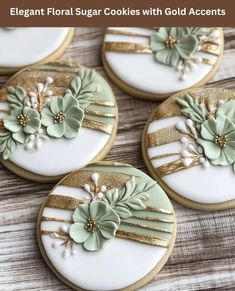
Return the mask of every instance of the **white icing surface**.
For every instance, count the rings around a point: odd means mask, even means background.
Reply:
[[[235,191],[234,187],[235,179],[235,175],[231,167],[223,167],[210,165],[208,168],[204,168],[200,165],[162,177],[162,180],[173,190],[177,193],[186,198],[201,203],[220,203],[235,199]],[[150,158],[156,155],[178,152],[179,153],[182,146],[179,141],[173,143],[159,146],[148,149],[148,156]],[[180,116],[179,118],[168,118],[160,121],[163,128],[176,124],[178,120],[183,120]],[[164,158],[160,160],[151,160],[153,167],[157,167],[161,165],[169,162],[169,158]],[[153,132],[160,129],[157,120],[149,124],[150,132]]]
[[[93,160],[96,156],[104,147],[108,142],[110,138],[110,135],[105,133],[85,128],[81,128],[77,137],[73,139],[50,139],[44,143],[40,150],[28,151],[25,150],[23,145],[18,146],[12,155],[10,161],[19,166],[35,174],[46,176],[53,176],[62,175],[79,168],[83,167]]]
[[[129,241],[116,238],[107,242],[102,250],[95,252],[90,252],[86,251],[79,245],[73,246],[73,250],[77,250],[75,254],[66,258],[62,257],[63,247],[52,248],[52,244],[55,243],[55,239],[49,236],[42,235],[42,243],[48,257],[53,265],[62,276],[74,284],[85,289],[99,291],[114,290],[126,287],[141,279],[151,271],[163,257],[166,253],[167,249]],[[69,219],[68,215],[70,212],[70,219],[73,212],[68,210],[65,215],[65,211],[51,208],[45,208],[42,214],[44,216],[55,217],[55,209],[57,213],[56,218]],[[41,222],[41,230],[58,230],[63,223],[58,224],[57,222]],[[54,189],[53,193],[59,192],[61,194],[67,195],[71,189],[70,187],[62,189],[60,185],[59,187]],[[72,196],[79,198],[84,195],[83,190],[79,189],[75,190]],[[79,195],[79,190],[81,191]]]
[[[29,27],[25,28],[21,27],[13,30],[9,30],[1,28],[0,31],[0,67],[3,68],[21,67],[30,65],[40,61],[47,57],[60,48],[67,36],[70,28],[62,28],[48,27],[44,28],[40,27]]]
[[[207,76],[212,69],[213,66],[202,63],[198,64],[196,68],[188,74],[188,79],[184,81],[179,81],[179,73],[172,67],[156,62],[153,54],[136,54],[112,52],[105,52],[105,58],[108,64],[114,73],[116,75],[125,83],[139,90],[155,94],[167,94],[186,89],[191,87],[199,82]],[[148,38],[142,38],[111,34],[106,34],[104,40],[105,41],[117,41],[138,43],[145,44],[149,44]],[[154,31],[150,29],[146,29],[125,27],[112,27],[109,29],[115,29],[144,34],[149,35]],[[197,52],[194,56],[206,58],[212,61],[216,61],[219,57],[206,53]]]

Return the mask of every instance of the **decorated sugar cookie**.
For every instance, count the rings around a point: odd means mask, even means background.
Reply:
[[[84,289],[89,290],[135,290],[145,284],[155,276],[165,264],[172,251],[175,239],[176,227],[174,210],[167,196],[157,183],[144,173],[128,165],[114,162],[104,162],[91,165],[68,175],[54,187],[41,208],[38,218],[37,233],[41,253],[49,266],[61,280],[76,290]]]
[[[235,193],[234,189],[235,169],[235,93],[228,90],[213,88],[201,88],[187,91],[174,95],[160,105],[149,119],[144,131],[142,147],[144,159],[151,174],[162,186],[171,197],[180,203],[192,208],[204,210],[217,210],[230,208],[235,206]]]
[[[190,27],[175,27],[169,28],[163,27],[155,28],[111,27],[106,30],[102,51],[104,67],[112,80],[125,91],[134,96],[153,100],[157,100],[165,98],[173,93],[196,86],[201,86],[210,80],[218,68],[223,50],[223,33],[220,28]]]
[[[15,72],[19,70],[24,67],[34,64],[43,62],[47,62],[56,60],[64,51],[72,39],[74,28],[50,27],[15,27],[0,27],[0,40],[1,44],[0,49],[0,74],[7,74]]]
[[[0,161],[8,168],[19,175],[29,179],[45,182],[58,180],[62,176],[74,170],[82,167],[95,160],[103,159],[108,152],[114,140],[117,127],[117,109],[114,97],[110,87],[102,77],[93,70],[75,65],[60,63],[50,63],[43,65],[38,65],[21,71],[11,78],[0,91]]]

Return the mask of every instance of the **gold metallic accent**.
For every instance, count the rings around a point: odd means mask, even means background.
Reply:
[[[126,36],[139,37],[150,38],[150,36],[149,35],[145,35],[137,33],[120,30],[114,29],[107,29],[106,32],[106,34],[122,35]]]
[[[108,107],[115,107],[115,103],[111,101],[107,101],[96,99],[92,99],[90,100],[91,104],[96,105],[98,105]]]
[[[158,131],[151,133],[150,132],[147,136],[147,146],[148,148],[158,146],[167,144],[175,142],[181,139],[183,137],[188,135],[182,133],[174,127],[169,127],[167,128],[163,128],[158,130]]]
[[[109,134],[112,134],[113,129],[113,125],[112,124],[108,124],[101,121],[93,120],[85,118],[84,119],[82,123],[82,126],[88,128],[95,130],[101,131]]]
[[[18,116],[17,117],[18,122],[21,126],[25,127],[26,126],[29,121],[30,123],[30,119],[27,115],[21,114]]]
[[[61,231],[48,231],[42,230],[41,233],[41,235],[48,235],[50,236],[54,234],[57,234],[59,238],[65,240],[65,241],[70,240],[71,240],[70,236],[67,234]]]
[[[118,230],[116,233],[116,237],[118,238],[132,240],[143,243],[147,244],[152,245],[163,247],[169,247],[170,242],[169,240],[158,237],[154,237],[146,235],[124,231]]]
[[[115,52],[132,53],[139,53],[148,54],[152,54],[152,51],[149,45],[135,43],[127,42],[105,42],[104,45],[104,50],[107,51]]]
[[[74,172],[73,175],[70,175],[64,178],[58,185],[62,185],[77,188],[83,188],[84,184],[89,184],[91,188],[92,186],[93,188],[93,183],[91,179],[91,174],[95,171],[93,170],[81,170]],[[131,176],[126,174],[111,172],[103,172],[105,173],[100,172],[99,174],[100,176],[99,181],[100,185],[106,185],[107,189],[117,188],[119,189],[123,187],[128,180],[129,180]]]
[[[221,50],[221,46],[214,44],[206,42],[204,42],[199,44],[199,51],[211,54],[218,56],[220,55]]]
[[[122,225],[127,225],[135,227],[138,227],[151,230],[162,232],[168,233],[172,233],[172,231],[168,229],[155,226],[151,226],[144,224],[135,223],[126,221],[122,221],[121,224]]]
[[[54,123],[60,123],[61,125],[62,121],[63,123],[66,117],[66,114],[64,112],[61,112],[57,113],[54,117]]]
[[[41,221],[50,221],[61,222],[71,224],[74,222],[71,220],[67,220],[56,218],[43,216],[41,217]]]
[[[96,163],[92,163],[91,166],[105,166],[110,167],[108,166],[121,167],[132,167],[131,165],[119,162],[107,161],[100,161]],[[88,166],[89,168],[89,165]]]
[[[88,218],[87,221],[86,226],[85,224],[85,229],[90,232],[94,233],[96,230],[100,228],[100,226],[99,222],[95,219]]]
[[[195,166],[199,165],[199,162],[197,157],[192,163],[191,165],[187,167],[183,165],[182,161],[180,160],[175,161],[171,163],[166,164],[156,168],[157,171],[161,177],[162,177],[178,172],[189,168]]]
[[[165,158],[175,156],[179,156],[179,153],[170,153],[168,154],[163,154],[154,156],[150,159],[152,160]]]
[[[88,203],[88,201],[76,199],[68,196],[56,195],[50,194],[52,195],[49,195],[46,202],[45,207],[55,208],[62,209],[73,210],[77,208],[80,204]]]
[[[114,117],[112,118],[116,117],[116,114],[110,113],[106,113],[101,111],[97,111],[89,109],[85,109],[84,112],[87,114],[96,116],[107,117],[112,117],[110,118]]]
[[[227,137],[225,136],[227,135],[222,135],[220,134],[216,136],[214,140],[215,143],[219,145],[222,149],[226,147],[226,145],[228,142],[229,141]]]
[[[207,64],[213,66],[216,64],[216,60],[212,61],[214,60],[210,60],[206,58],[202,58],[202,63]]]
[[[156,212],[158,212],[163,214],[167,214],[172,215],[173,213],[173,212],[166,209],[154,207],[148,206],[147,205],[145,210],[147,211]]]
[[[150,221],[157,222],[168,223],[172,223],[173,225],[174,221],[166,219],[154,217],[145,216],[141,215],[135,215],[130,218],[136,219],[140,219]]]
[[[166,47],[168,48],[172,48],[170,49],[174,48],[178,41],[177,38],[171,35],[169,35],[168,39],[166,41]]]

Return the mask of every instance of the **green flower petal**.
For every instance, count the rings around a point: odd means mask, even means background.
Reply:
[[[153,52],[156,52],[162,50],[166,48],[166,38],[159,33],[154,33],[156,34],[151,35],[150,40],[150,45]]]
[[[104,216],[101,217],[99,221],[101,222],[99,223],[106,223],[108,221],[112,221],[117,224],[119,225],[120,223],[120,219],[118,214],[117,216],[117,214],[114,210],[110,208],[109,211],[106,212]]]
[[[52,98],[51,104],[50,106],[52,113],[56,114],[60,112],[64,112],[63,109],[63,97],[60,96]]]
[[[210,119],[206,121],[201,124],[201,135],[204,139],[212,141],[214,141],[214,139],[216,135],[216,123],[214,119]]]
[[[189,35],[181,37],[175,47],[179,54],[182,59],[187,59],[191,57],[194,52],[195,54],[196,49],[198,45],[198,42],[196,37],[192,35]]]
[[[95,219],[98,220],[103,216],[104,216],[107,211],[109,208],[109,207],[106,203],[98,201],[95,201],[91,203],[89,208],[90,216],[90,217]]]
[[[221,151],[221,148],[216,144],[213,141],[205,140],[199,138],[198,140],[197,138],[197,143],[201,145],[203,147],[206,157],[212,160],[213,160],[217,159],[220,155]]]
[[[166,27],[161,27],[157,30],[159,31],[155,34],[161,35],[164,39],[165,41],[168,37],[170,32],[170,29]]]
[[[70,237],[76,242],[78,243],[82,243],[86,241],[91,235],[91,232],[87,231],[85,228],[85,224],[81,223],[74,223],[74,224],[70,226],[69,233]]]
[[[218,115],[218,117],[216,119],[216,125],[217,133],[220,134],[224,134],[226,135],[234,131],[235,131],[235,127],[234,125],[226,116],[222,115]]]
[[[73,221],[76,222],[81,222],[86,223],[88,218],[89,218],[89,206],[84,204],[80,204],[78,208],[77,207],[75,211],[74,212],[73,217]]]
[[[100,231],[103,237],[107,239],[110,239],[114,237],[118,228],[117,224],[112,221],[108,221],[103,223],[102,223],[100,227]]]
[[[43,108],[42,112],[41,110],[41,114],[42,118],[41,119],[42,125],[47,127],[48,126],[53,124],[54,122],[54,115],[49,108],[45,107],[47,108]]]
[[[72,95],[68,94],[66,94],[63,98],[63,112],[66,112],[67,114],[67,110],[69,110],[72,106],[76,106],[74,107],[78,106],[78,102]]]
[[[37,132],[40,127],[41,123],[40,119],[36,118],[35,118],[31,120],[30,121],[30,122],[25,125],[27,126],[23,127],[23,132],[27,133],[28,134],[32,134],[36,132]]]
[[[4,125],[4,127],[7,129],[12,132],[17,132],[22,129],[21,128],[21,127],[17,120],[15,116],[10,116],[6,117],[3,121]]]
[[[48,127],[47,128],[47,134],[52,137],[61,138],[63,136],[65,132],[66,126],[65,122],[61,122],[63,123],[59,123],[51,125]]]
[[[27,137],[21,129],[20,131],[19,131],[15,133],[14,132],[12,136],[14,140],[22,144],[24,144],[26,141]]]
[[[82,126],[81,122],[80,122],[75,119],[71,118],[70,117],[68,121],[66,121],[66,130],[64,136],[68,139],[73,138],[77,136],[79,130]]]
[[[92,233],[88,239],[84,242],[83,247],[87,250],[92,251],[96,251],[103,248],[102,247],[102,246],[104,242],[104,240],[100,234],[98,233],[100,232],[96,232]]]
[[[228,146],[227,145],[226,150],[222,150],[220,156],[216,159],[210,162],[214,165],[227,166],[233,164],[234,160],[235,162],[234,150],[235,149],[233,149]]]
[[[155,56],[155,57],[158,62],[166,64],[171,66],[176,67],[179,60],[179,55],[176,50],[177,49],[171,48],[166,48],[166,49],[159,51]]]
[[[69,117],[76,119],[80,121],[82,121],[84,117],[84,112],[81,108],[74,106],[73,106],[69,108],[66,113]]]
[[[23,110],[23,114],[27,116],[31,119],[38,118],[40,118],[40,115],[38,111],[30,108],[31,107],[24,107]]]

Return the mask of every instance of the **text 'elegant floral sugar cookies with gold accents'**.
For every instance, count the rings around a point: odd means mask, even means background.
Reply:
[[[176,27],[168,28],[164,27],[156,28],[111,27],[106,30],[102,52],[104,65],[105,69],[112,80],[125,91],[137,97],[155,100],[163,99],[176,92],[196,86],[201,86],[210,80],[218,68],[223,51],[223,34],[222,29],[218,28],[192,27]]]
[[[74,170],[85,166],[92,161],[103,159],[108,152],[115,138],[117,127],[117,106],[111,89],[104,79],[93,70],[73,64],[53,63],[39,65],[25,69],[12,77],[0,91],[0,148],[1,162],[8,168],[17,174],[32,180],[36,180],[44,182],[57,180],[62,176]]]
[[[0,74],[9,74],[18,71],[24,67],[38,63],[54,61],[64,52],[72,39],[74,30],[73,28],[63,27],[14,27],[0,27],[0,34],[1,43],[0,50]]]
[[[227,90],[214,88],[194,89],[179,93],[171,97],[159,106],[149,119],[145,128],[143,136],[142,147],[144,159],[151,174],[162,186],[171,197],[180,203],[192,208],[204,210],[217,210],[235,207],[235,193],[234,189],[235,169],[235,92]]]
[[[89,290],[135,290],[149,281],[161,270],[172,252],[176,233],[176,221],[173,207],[167,196],[157,183],[144,173],[128,165],[114,162],[105,162],[94,164],[70,174],[57,184],[47,198],[39,213],[37,227],[37,234],[41,253],[49,266],[61,280],[76,290],[84,289]]]

